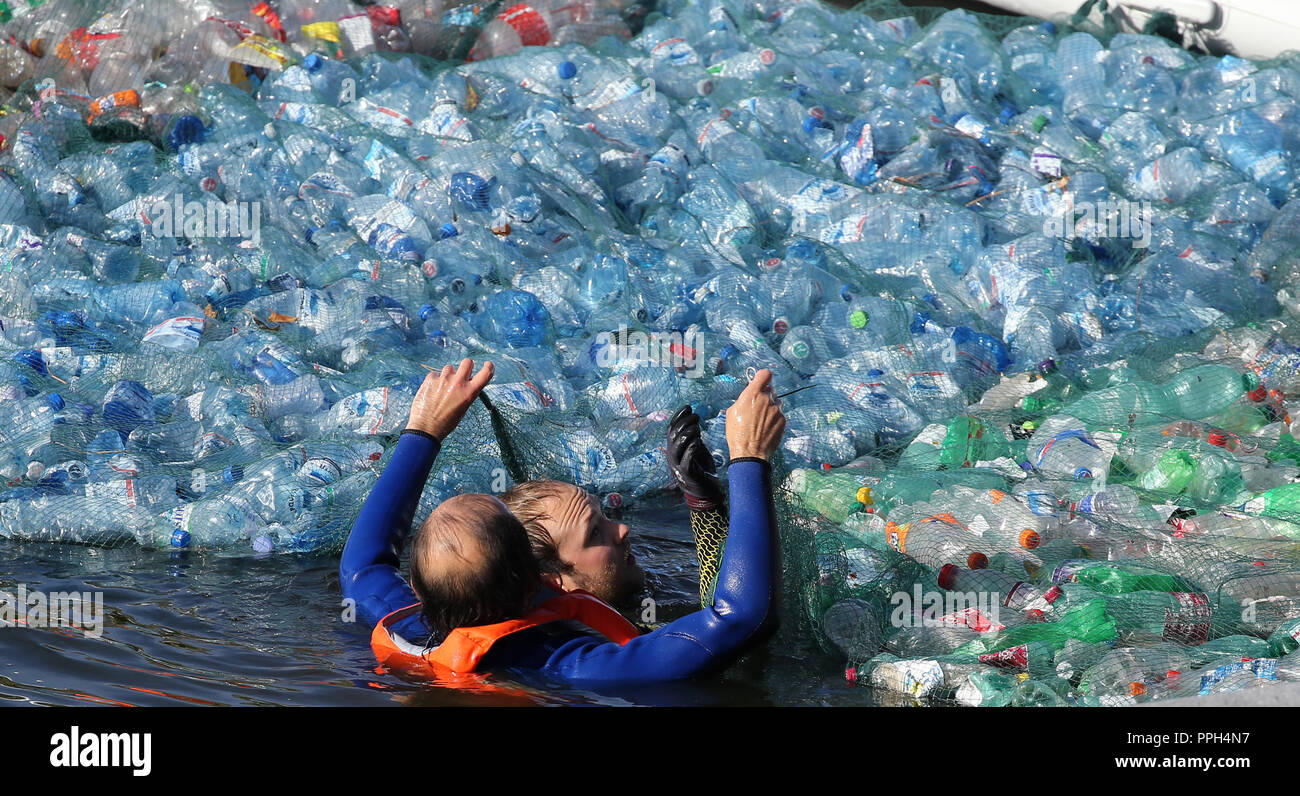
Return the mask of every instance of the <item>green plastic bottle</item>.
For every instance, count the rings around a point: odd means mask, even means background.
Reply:
[[[1300,482],[1280,486],[1256,496],[1245,503],[1241,508],[1249,513],[1262,515],[1295,522],[1300,521]]]
[[[886,514],[900,504],[927,501],[938,491],[960,485],[980,489],[1005,489],[1007,485],[1005,477],[992,470],[983,468],[960,468],[929,473],[907,473],[889,472],[867,485],[871,502],[868,507]]]
[[[1264,456],[1271,461],[1290,460],[1300,465],[1300,443],[1288,432],[1281,435],[1278,441]]]
[[[1293,652],[1300,647],[1300,618],[1296,618],[1287,621],[1269,636],[1267,643],[1270,657],[1280,657]]]
[[[1210,364],[1188,369],[1164,384],[1135,381],[1091,392],[1077,400],[1066,403],[1061,411],[1080,420],[1090,429],[1122,429],[1165,422],[1171,419],[1201,419],[1214,416],[1226,410],[1245,393],[1255,390],[1259,385],[1259,378],[1252,372],[1242,373],[1225,365]]]
[[[1062,562],[1050,576],[1054,583],[1072,582],[1080,584],[1103,595],[1114,595],[1140,591],[1183,592],[1197,592],[1195,586],[1184,578],[1140,565],[1132,561],[1104,561],[1087,559]]]
[[[972,673],[957,689],[955,695],[956,701],[960,704],[967,706],[1001,707],[1010,705],[1020,680],[1014,675],[993,671]]]
[[[1146,491],[1164,493],[1172,495],[1182,493],[1192,481],[1196,474],[1196,463],[1186,450],[1175,449],[1165,451],[1157,461],[1154,467],[1142,473],[1138,478],[1137,486]]]
[[[785,486],[797,496],[803,505],[821,514],[834,523],[843,523],[850,515],[863,510],[865,500],[871,500],[859,476],[844,470],[832,470],[820,472],[808,469],[797,469],[792,471]]]
[[[939,457],[939,462],[950,469],[966,467],[980,461],[990,461],[1002,457],[1008,457],[1018,462],[1026,459],[1027,440],[1011,439],[999,432],[994,430],[974,417],[964,415],[956,418],[949,423],[946,434],[941,445]]]
[[[1132,642],[1168,641],[1189,646],[1201,645],[1207,641],[1212,629],[1212,611],[1209,599],[1205,594],[1192,592],[1170,592],[1143,590],[1103,596],[1108,615],[1115,620],[1116,630]]]
[[[1019,647],[1039,643],[1050,646],[1054,650],[1060,650],[1071,639],[1088,643],[1097,643],[1111,640],[1116,637],[1116,627],[1114,619],[1107,614],[1105,599],[1097,598],[1080,603],[1067,609],[1054,621],[1022,625],[994,634],[985,634],[991,637],[979,640],[957,650],[958,653],[982,654],[977,651],[982,649],[984,656]]]

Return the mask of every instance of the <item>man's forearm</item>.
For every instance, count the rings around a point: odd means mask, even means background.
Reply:
[[[340,564],[340,584],[344,597],[352,598],[370,614],[387,608],[394,591],[400,592],[393,580],[402,583],[399,570],[401,554],[411,530],[412,520],[426,481],[440,447],[436,438],[414,433],[403,433],[387,466],[365,502],[346,543]],[[367,615],[364,619],[378,618]]]

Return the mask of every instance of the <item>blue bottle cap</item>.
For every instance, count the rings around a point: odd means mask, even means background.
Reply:
[[[422,320],[426,320],[435,310],[434,305],[427,303],[421,306],[418,311],[419,318]]]
[[[922,298],[922,300],[933,305],[937,305],[939,298],[936,293],[926,293]]]
[[[854,295],[854,290],[852,285],[846,284],[842,284],[839,290],[840,297],[845,301],[851,301]]]
[[[802,127],[805,133],[810,133],[818,126],[818,120],[811,116],[803,118]]]
[[[168,134],[167,144],[175,152],[187,145],[203,141],[206,135],[206,128],[198,117],[191,115],[185,115],[178,118]]]
[[[47,403],[49,407],[55,411],[61,411],[65,406],[65,402],[61,395],[57,393],[50,393],[47,397]]]
[[[721,349],[719,353],[720,358],[725,361],[735,354],[739,353],[739,349],[733,345],[728,344]]]
[[[1056,35],[1057,29],[1054,23],[1050,21],[1043,21],[1039,26],[1041,30],[1042,30],[1050,35]]]
[[[191,540],[191,535],[186,531],[182,529],[175,529],[171,537],[171,546],[178,548],[185,548],[189,547]]]
[[[224,469],[222,475],[223,480],[227,483],[234,483],[240,481],[244,476],[244,470],[242,466],[238,465],[233,465]]]
[[[304,58],[302,65],[308,72],[313,72],[319,69],[323,63],[323,59],[316,53],[311,53]]]
[[[457,228],[450,222],[447,222],[440,226],[440,239],[445,239],[456,236],[458,232]]]
[[[1093,475],[1089,469],[1081,467],[1075,470],[1073,474],[1075,480],[1078,481],[1087,478],[1092,478]]]
[[[557,72],[560,78],[566,80],[573,78],[577,72],[577,67],[572,61],[566,60],[557,65]]]
[[[459,278],[454,278],[449,284],[449,291],[454,295],[460,295],[464,293],[466,288],[464,280]]]
[[[883,376],[884,374],[883,370],[874,368],[867,372],[868,377],[873,378],[878,378]]]

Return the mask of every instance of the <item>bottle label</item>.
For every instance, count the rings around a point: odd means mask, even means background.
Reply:
[[[918,697],[926,695],[943,683],[943,670],[937,661],[917,660],[902,660],[887,663],[877,667],[872,671],[871,680],[873,685]]]
[[[802,186],[790,199],[790,206],[795,210],[810,214],[827,212],[835,206],[852,197],[844,184],[829,180],[813,179]]]
[[[1159,158],[1148,165],[1143,167],[1133,174],[1131,178],[1136,184],[1141,194],[1152,198],[1169,199],[1159,185]]]
[[[545,19],[537,10],[526,4],[521,3],[510,7],[498,15],[497,19],[501,20],[515,30],[524,46],[542,46],[548,44],[551,37],[551,33]]]
[[[442,26],[463,27],[473,26],[478,15],[482,13],[484,4],[474,4],[458,6],[445,11],[441,19]]]
[[[1179,610],[1175,611],[1169,608],[1165,609],[1165,622],[1162,639],[1186,645],[1198,645],[1207,641],[1210,629],[1211,611],[1207,596],[1199,593],[1174,593],[1172,596],[1179,602]]]
[[[190,523],[195,503],[188,503],[174,508],[171,513],[171,523],[174,529],[188,531],[190,530]]]
[[[1251,672],[1258,680],[1276,681],[1276,660],[1268,659],[1250,659],[1221,666],[1201,676],[1200,682],[1199,695],[1206,695],[1212,692],[1215,686],[1227,679],[1231,675],[1242,672]]]
[[[296,102],[282,102],[275,113],[273,118],[312,127],[319,121],[319,115],[314,105]],[[199,162],[197,156],[186,159],[192,153],[187,151],[181,154],[182,165],[187,174],[197,174]]]
[[[846,142],[846,146],[840,157],[840,164],[845,174],[858,181],[864,181],[875,172],[874,149],[874,140],[871,126],[864,124],[856,139]]]
[[[205,319],[196,317],[179,317],[166,320],[150,329],[142,338],[142,342],[153,342],[173,349],[192,350],[198,347],[204,330]]]
[[[989,632],[996,632],[1006,629],[1004,625],[990,618],[976,608],[972,607],[939,617],[936,621],[945,626],[966,627],[976,632],[982,633]]]
[[[1049,610],[1054,602],[1062,596],[1063,592],[1060,587],[1055,585],[1048,589],[1035,599],[1023,606],[1023,610],[1027,613],[1031,611],[1036,611],[1044,613]]]
[[[695,64],[699,61],[698,56],[692,47],[680,36],[662,41],[651,50],[650,54],[653,59],[661,61],[667,61],[674,66],[681,66]]]
[[[641,87],[632,76],[623,78],[606,84],[589,99],[585,97],[576,100],[574,104],[582,110],[599,110],[642,91]]]
[[[389,405],[389,388],[385,387],[378,390],[370,390],[354,396],[344,399],[344,411],[357,418],[361,418],[373,416],[375,420],[369,426],[365,433],[375,434],[382,425]]]
[[[255,34],[247,38],[230,51],[231,60],[238,62],[260,67],[272,67],[282,69],[290,63],[290,58],[279,47],[275,42],[260,35]]]
[[[1063,562],[1056,567],[1052,572],[1051,581],[1054,585],[1073,579],[1075,574],[1094,562],[1084,559],[1076,559]]]
[[[331,21],[309,23],[301,26],[300,30],[304,36],[316,38],[336,44],[340,43],[340,29],[338,23]]]
[[[863,229],[869,217],[864,214],[847,217],[830,226],[823,228],[819,237],[821,242],[831,244],[855,243],[863,241]]]
[[[1062,173],[1060,156],[1046,149],[1036,149],[1032,152],[1030,160],[1032,168],[1039,173],[1052,178],[1060,178]]]
[[[721,117],[714,117],[707,122],[697,137],[697,145],[706,150],[711,144],[730,134],[735,132],[731,125]]]
[[[432,135],[440,138],[464,141],[472,141],[473,137],[468,128],[468,120],[460,114],[454,103],[443,103],[417,125],[417,130],[422,133]]]
[[[415,126],[414,121],[402,113],[394,109],[379,105],[371,100],[363,97],[357,102],[358,113],[363,113],[367,115],[372,123],[388,127],[397,127],[401,129],[407,129]]]
[[[978,659],[980,663],[997,667],[1024,670],[1028,668],[1028,645],[1024,644],[993,653],[979,654]]]

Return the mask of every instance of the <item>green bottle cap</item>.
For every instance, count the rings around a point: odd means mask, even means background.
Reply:
[[[849,321],[853,328],[858,329],[865,327],[869,320],[869,316],[868,313],[862,310],[856,310],[849,316]]]
[[[1258,375],[1252,371],[1248,371],[1243,374],[1243,381],[1246,391],[1250,392],[1255,390],[1259,387],[1261,382]]]
[[[1040,132],[1048,124],[1048,120],[1046,116],[1040,114],[1033,120],[1032,125],[1034,132]]]

